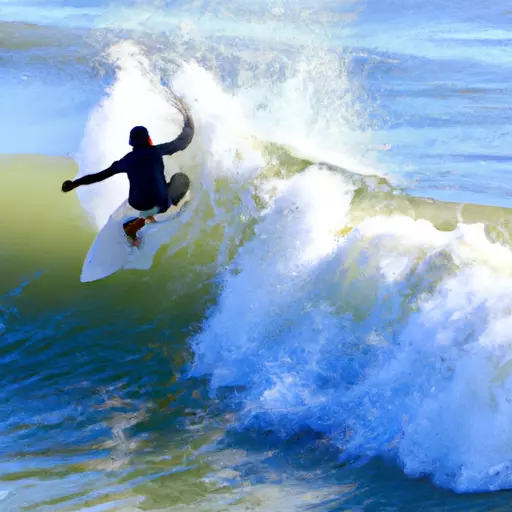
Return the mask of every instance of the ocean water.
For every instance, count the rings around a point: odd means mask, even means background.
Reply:
[[[506,2],[337,1],[98,1],[0,0],[0,215],[5,220],[0,252],[0,511],[14,511],[509,511],[512,485],[512,226],[510,167],[512,161],[511,8]],[[192,200],[169,230],[169,237],[147,270],[124,270],[104,280],[83,285],[79,280],[84,258],[100,228],[126,196],[129,187],[122,176],[63,195],[61,181],[102,169],[128,151],[128,129],[145,123],[156,143],[173,139],[182,127],[169,98],[169,87],[186,100],[194,117],[197,132],[189,149],[166,160],[166,173],[185,172],[192,178]]]

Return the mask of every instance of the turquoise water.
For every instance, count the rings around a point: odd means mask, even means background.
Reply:
[[[69,511],[254,510],[453,511],[508,510],[512,477],[510,340],[512,264],[510,192],[507,174],[511,159],[510,10],[504,3],[380,2],[67,2],[1,0],[0,5],[0,214],[7,221],[0,252],[0,510]],[[99,229],[126,196],[127,184],[120,178],[64,196],[59,190],[62,180],[104,168],[127,151],[128,130],[135,124],[147,124],[155,142],[170,140],[180,131],[180,120],[169,101],[169,85],[186,100],[196,121],[197,135],[189,149],[165,162],[170,174],[181,168],[193,178],[193,200],[174,225],[149,270],[126,270],[97,283],[78,282],[84,258]]]

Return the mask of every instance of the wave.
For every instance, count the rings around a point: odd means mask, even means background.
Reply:
[[[508,209],[433,201],[407,195],[340,146],[335,152],[335,135],[348,126],[341,120],[331,133],[325,118],[320,126],[311,121],[316,100],[304,93],[306,70],[277,88],[277,98],[257,87],[238,94],[229,93],[198,63],[184,62],[173,72],[155,68],[137,46],[124,43],[111,48],[109,59],[117,68],[116,79],[89,118],[80,150],[75,156],[80,175],[102,169],[127,151],[128,130],[135,124],[147,124],[155,142],[168,140],[181,130],[180,119],[166,101],[167,83],[186,100],[196,121],[197,134],[191,147],[165,162],[168,175],[179,169],[191,174],[194,201],[148,274],[125,272],[96,286],[120,301],[113,284],[138,295],[154,288],[154,298],[143,308],[149,317],[154,304],[168,301],[168,290],[214,282],[215,298],[201,331],[190,339],[194,361],[189,376],[209,376],[211,393],[236,387],[237,429],[269,429],[286,438],[308,428],[326,434],[342,451],[344,460],[361,463],[375,456],[390,458],[410,476],[429,475],[436,484],[463,492],[510,488],[510,447],[507,422],[510,412],[510,376],[509,341],[511,265],[510,213]],[[76,191],[80,202],[59,192],[60,182],[78,171],[70,162],[52,175],[40,171],[55,165],[40,157],[28,162],[26,156],[1,161],[7,179],[12,180],[16,169],[31,170],[32,192],[26,193],[22,180],[12,202],[0,204],[3,214],[38,203],[38,234],[33,236],[34,215],[23,214],[8,228],[6,250],[10,263],[24,254],[33,270],[55,266],[54,276],[67,264],[66,279],[73,269],[78,279],[81,255],[110,214],[127,195],[127,181],[122,177]],[[46,252],[40,249],[52,230],[55,234]],[[18,264],[26,275],[27,264],[21,257]],[[26,245],[15,244],[22,232]],[[359,146],[346,143],[357,156]],[[257,110],[263,99],[269,109]],[[275,115],[284,125],[269,122]],[[80,238],[76,249],[68,242]]]
[[[307,428],[324,433],[343,450],[343,459],[354,462],[378,456],[394,459],[411,476],[430,475],[435,483],[461,492],[507,488],[511,485],[509,431],[511,369],[509,324],[511,320],[512,253],[507,247],[489,241],[483,223],[467,224],[459,221],[454,229],[442,231],[423,218],[401,213],[373,214],[369,212],[354,225],[350,207],[359,191],[342,174],[314,165],[289,180],[278,182],[276,195],[260,219],[253,238],[238,253],[229,272],[225,274],[217,306],[192,344],[196,355],[192,375],[209,375],[213,392],[224,387],[244,387],[246,392],[236,394],[240,407],[239,428],[273,429],[285,438]]]

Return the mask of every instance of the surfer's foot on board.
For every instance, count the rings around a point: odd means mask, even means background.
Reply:
[[[141,244],[141,239],[137,236],[137,232],[146,224],[146,219],[140,218],[140,217],[131,220],[123,224],[123,228],[126,236],[131,246],[134,247],[139,248]]]
[[[128,238],[130,245],[131,246],[138,249],[140,247],[142,240],[138,237],[134,237],[136,238]]]
[[[144,225],[156,223],[157,221],[154,216],[152,216],[145,218],[138,217],[128,221],[123,224],[123,228],[126,236],[129,242],[132,247],[140,247],[141,239],[137,235],[138,232]]]
[[[133,219],[124,223],[123,226],[126,236],[133,238],[135,238],[137,233],[145,224],[145,219],[139,217],[134,219]]]

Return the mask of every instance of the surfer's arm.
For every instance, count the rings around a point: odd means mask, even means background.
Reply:
[[[162,156],[165,155],[171,155],[177,152],[185,150],[189,145],[193,138],[195,130],[194,123],[192,118],[188,112],[186,112],[184,125],[182,131],[177,138],[170,142],[165,143],[154,146],[158,149]]]
[[[114,175],[124,171],[123,167],[118,160],[108,168],[104,170],[97,173],[86,175],[73,181],[65,181],[61,189],[65,192],[67,192],[76,188],[83,185],[88,185],[100,182],[113,176]]]

